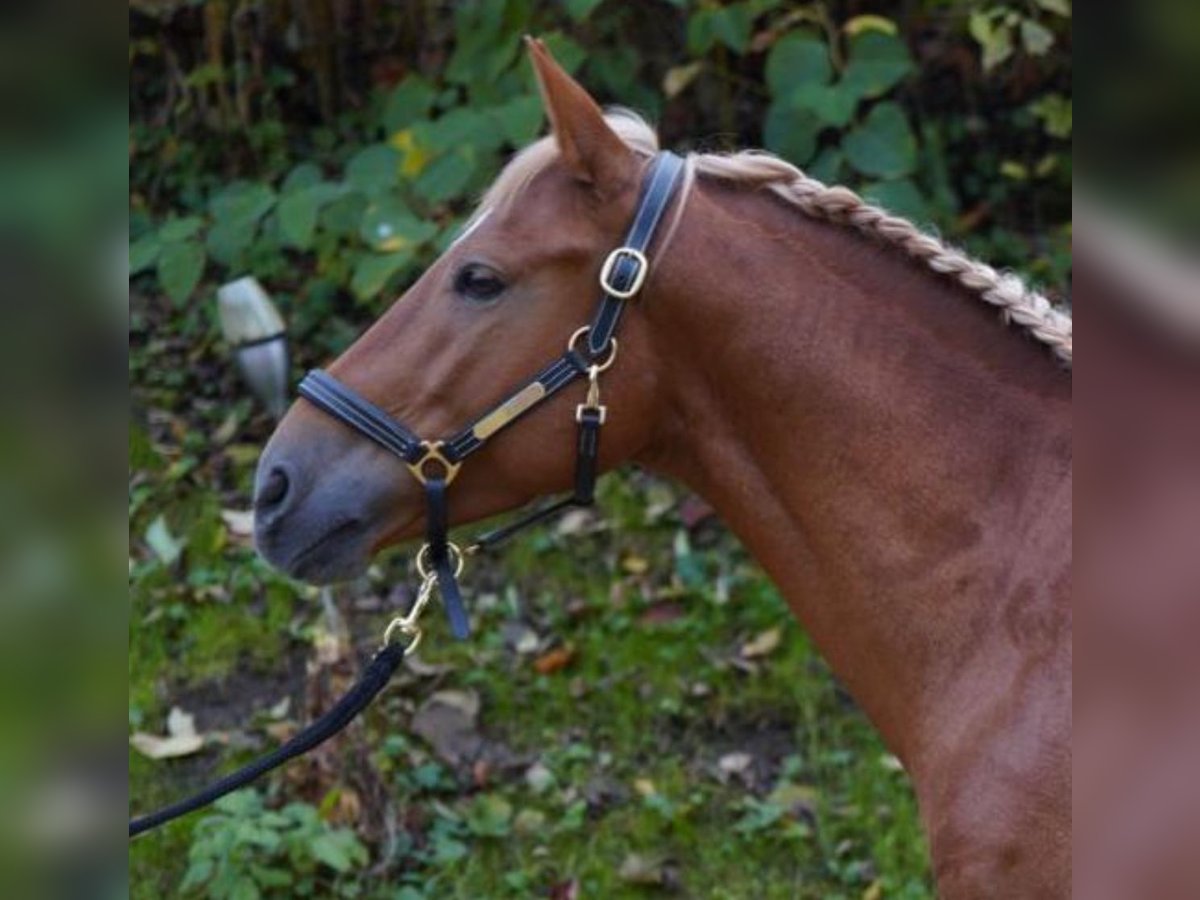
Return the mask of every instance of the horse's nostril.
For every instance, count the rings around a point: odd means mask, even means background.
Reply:
[[[291,480],[284,466],[275,465],[268,473],[258,486],[255,498],[255,507],[258,512],[268,512],[281,506],[288,497],[291,486]]]

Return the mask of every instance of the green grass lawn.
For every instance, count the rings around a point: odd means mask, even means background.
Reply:
[[[363,719],[332,743],[266,779],[258,788],[134,842],[129,859],[132,896],[461,898],[679,896],[705,898],[930,897],[924,847],[909,786],[865,719],[837,684],[770,583],[718,523],[687,514],[679,491],[634,472],[604,480],[601,517],[577,513],[469,566],[464,578],[475,628],[470,641],[454,642],[436,605],[428,610],[419,662],[405,667]],[[195,405],[181,415],[179,367],[144,360],[146,422],[131,429],[129,731],[162,735],[173,706],[193,715],[206,746],[181,758],[153,759],[129,750],[131,807],[140,812],[178,798],[276,743],[331,704],[373,650],[388,620],[412,600],[409,552],[385,554],[365,579],[324,594],[281,578],[255,556],[233,511],[246,507],[257,449],[272,426],[246,403]]]
[[[199,814],[135,842],[129,855],[133,897],[156,898],[181,893],[188,896],[519,897],[640,897],[657,893],[710,898],[930,897],[923,844],[908,783],[854,704],[845,696],[770,583],[715,522],[686,529],[673,490],[637,475],[607,481],[605,518],[578,518],[523,540],[492,560],[474,561],[463,579],[472,596],[475,633],[468,642],[454,642],[432,606],[419,666],[401,673],[364,720],[327,748],[266,780],[255,797],[234,797],[226,814]],[[130,647],[130,727],[158,734],[173,704],[195,714],[199,731],[215,734],[206,750],[184,758],[153,761],[130,749],[130,793],[136,811],[175,798],[275,742],[348,683],[394,610],[405,603],[406,557],[391,555],[366,580],[333,593],[335,618],[314,592],[270,574],[221,519],[221,499],[196,480],[172,483],[163,470],[136,496]],[[140,539],[161,514],[169,536],[186,542],[173,564]]]

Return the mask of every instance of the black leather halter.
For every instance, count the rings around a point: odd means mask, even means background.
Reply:
[[[399,457],[425,489],[427,505],[426,542],[416,558],[421,577],[435,577],[455,637],[464,638],[470,631],[457,580],[463,564],[463,551],[448,540],[447,490],[465,459],[489,439],[582,376],[589,378],[587,399],[575,409],[578,428],[576,476],[573,494],[477,541],[467,552],[492,544],[567,507],[593,503],[600,428],[605,420],[605,407],[599,403],[598,376],[614,362],[618,344],[614,336],[627,302],[638,293],[648,272],[647,249],[682,180],[684,161],[673,153],[663,151],[654,158],[643,183],[638,207],[623,245],[609,253],[600,272],[601,297],[591,324],[578,329],[570,338],[566,351],[503,401],[457,433],[443,440],[424,440],[394,418],[323,371],[311,370],[300,383],[299,392],[307,400]]]

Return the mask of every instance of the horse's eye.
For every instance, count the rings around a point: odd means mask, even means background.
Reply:
[[[506,284],[500,275],[488,266],[477,263],[470,263],[459,270],[455,279],[455,291],[467,299],[481,302],[493,300],[505,290]]]

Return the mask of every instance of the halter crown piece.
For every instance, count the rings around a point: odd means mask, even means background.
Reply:
[[[599,401],[599,375],[614,363],[618,346],[614,336],[627,302],[638,293],[648,273],[647,249],[682,180],[684,161],[672,152],[659,152],[652,161],[644,181],[637,209],[623,245],[610,252],[600,271],[601,298],[591,323],[577,330],[568,340],[566,351],[504,400],[457,433],[442,440],[423,440],[403,424],[322,370],[309,371],[298,387],[301,397],[396,455],[426,491],[426,541],[417,556],[418,571],[427,582],[436,581],[454,635],[461,639],[470,633],[457,577],[463,567],[464,555],[483,549],[568,507],[593,504],[600,430],[607,413]],[[578,432],[574,492],[564,499],[534,511],[503,528],[484,536],[464,552],[448,539],[448,490],[464,460],[499,432],[584,375],[590,381],[586,398],[575,410]]]

